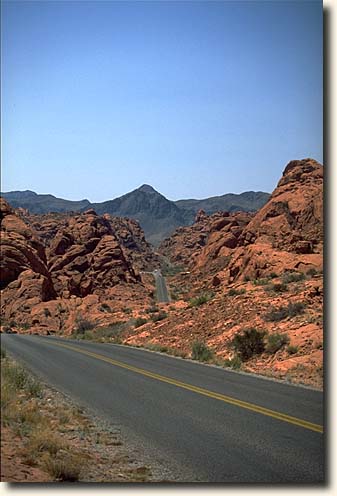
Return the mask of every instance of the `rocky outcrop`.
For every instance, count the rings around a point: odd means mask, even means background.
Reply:
[[[182,265],[198,274],[201,270],[206,274],[211,274],[215,271],[225,267],[228,263],[230,254],[239,244],[240,237],[245,227],[252,218],[253,214],[242,212],[217,212],[212,215],[206,215],[202,210],[197,214],[195,222],[192,226],[179,228],[175,232],[171,237],[163,241],[159,248],[159,253],[167,258],[173,263]]]
[[[18,217],[4,199],[0,197],[1,218],[1,288],[6,288],[12,282],[16,280],[22,272],[30,269],[35,273],[43,275],[48,280],[49,274],[46,264],[46,256],[44,247],[35,232]]]
[[[31,215],[21,209],[17,215],[6,202],[2,199],[2,263],[1,268],[2,282],[1,309],[5,320],[23,324],[27,327],[35,326],[35,331],[40,332],[52,331],[57,332],[73,328],[79,315],[100,322],[107,321],[114,309],[119,313],[125,305],[125,300],[120,296],[121,286],[127,299],[134,300],[135,306],[144,303],[149,297],[141,281],[140,271],[144,266],[155,265],[156,259],[141,230],[136,222],[125,219],[116,219],[109,216],[98,216],[92,208],[81,214],[63,214]],[[110,310],[104,312],[104,307]]]
[[[240,236],[239,245],[228,268],[228,274],[229,281],[245,278],[256,278],[266,276],[273,272],[279,273],[288,270],[294,270],[305,271],[313,268],[321,270],[323,261],[323,166],[313,159],[292,160],[286,167],[278,184],[266,205],[259,211],[245,228]]]

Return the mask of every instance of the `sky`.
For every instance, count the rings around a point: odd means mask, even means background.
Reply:
[[[170,199],[197,198],[254,190],[272,192],[289,160],[311,157],[323,163],[322,2],[313,0],[289,1],[135,1],[5,1],[1,1],[2,53],[2,153],[2,191],[31,190],[73,200],[87,198],[93,202],[103,201],[123,195],[146,182]]]

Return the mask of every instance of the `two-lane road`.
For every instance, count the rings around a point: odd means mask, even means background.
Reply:
[[[186,482],[271,483],[319,483],[324,481],[323,418],[323,393],[307,388],[297,387],[244,374],[237,373],[129,347],[115,345],[81,342],[51,337],[46,338],[35,336],[1,335],[1,343],[13,355],[24,362],[43,379],[119,427],[126,440],[137,443],[147,455],[159,460],[177,474],[177,480]]]
[[[153,274],[155,279],[157,295],[157,300],[158,302],[169,303],[170,301],[169,293],[167,287],[166,282],[164,277],[159,269],[154,269]]]

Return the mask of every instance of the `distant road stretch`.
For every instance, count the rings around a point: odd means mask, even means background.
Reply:
[[[160,270],[157,269],[153,271],[153,274],[155,278],[157,294],[157,298],[158,302],[169,303],[170,299],[164,276],[162,275]]]
[[[13,335],[1,335],[1,343],[8,352],[23,362],[43,380],[72,397],[77,402],[120,429],[122,438],[148,461],[154,460],[172,474],[177,482],[260,483],[281,483],[304,484],[322,483],[324,479],[323,392],[258,378],[252,375],[233,372],[131,347],[71,340],[52,337]]]

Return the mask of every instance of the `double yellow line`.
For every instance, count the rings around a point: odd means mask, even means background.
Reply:
[[[129,370],[147,377],[185,389],[211,398],[255,412],[264,415],[292,424],[320,433],[323,433],[323,426],[266,408],[228,396],[217,393],[161,375],[136,367],[127,364],[96,353],[85,350],[66,344],[53,342],[54,345],[68,349],[97,359],[118,367]]]

